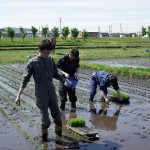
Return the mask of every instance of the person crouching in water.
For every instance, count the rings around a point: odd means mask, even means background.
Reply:
[[[42,141],[48,141],[48,129],[50,126],[51,122],[50,122],[48,109],[50,109],[51,115],[54,120],[55,126],[55,131],[56,135],[61,136],[62,134],[62,125],[61,114],[60,110],[58,106],[58,102],[54,86],[52,81],[54,77],[55,78],[62,81],[66,81],[71,87],[72,84],[58,73],[58,71],[54,61],[52,57],[49,57],[50,52],[52,51],[52,47],[51,42],[47,39],[43,40],[42,40],[38,47],[39,51],[39,54],[31,59],[27,64],[21,85],[15,101],[17,103],[16,104],[20,105],[20,98],[21,94],[29,81],[30,81],[31,76],[33,76],[35,85],[35,89],[36,103],[37,106],[40,110],[42,123],[41,126],[42,137]]]
[[[109,104],[109,100],[107,96],[108,90],[107,92],[107,87],[113,86],[113,87],[117,92],[119,100],[122,101],[122,96],[121,96],[117,80],[117,77],[116,76],[104,71],[99,70],[95,72],[94,72],[91,77],[90,82],[90,94],[89,101],[93,101],[94,97],[96,93],[97,88],[97,84],[99,86],[100,92],[102,96],[103,101],[108,102]]]

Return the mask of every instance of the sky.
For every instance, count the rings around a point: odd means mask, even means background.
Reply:
[[[64,26],[68,26],[70,29],[74,28],[78,28],[79,31],[83,31],[83,28],[89,32],[98,32],[96,31],[105,32],[110,32],[115,33],[119,32],[128,33],[134,32],[136,33],[140,31],[142,26],[146,27],[150,26],[150,0],[73,0],[75,1],[69,0],[0,0],[0,28],[7,27],[16,27],[31,28],[32,25],[38,29],[40,28],[48,26],[50,31],[54,26],[62,29]]]

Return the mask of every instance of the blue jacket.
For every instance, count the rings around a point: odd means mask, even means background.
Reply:
[[[97,83],[102,91],[107,91],[107,87],[109,87],[109,83],[108,78],[110,74],[111,73],[109,73],[102,71],[96,71],[93,75],[95,78]],[[119,88],[118,83],[112,85],[115,90],[118,90]]]

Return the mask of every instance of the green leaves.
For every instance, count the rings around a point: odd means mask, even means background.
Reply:
[[[121,96],[122,96],[124,101],[129,101],[130,98],[129,95],[125,94],[127,93],[121,92],[120,91]],[[114,91],[112,92],[113,96],[117,97],[118,96],[116,91]]]
[[[72,127],[84,127],[86,122],[85,121],[83,118],[72,118],[68,120],[68,125]]]

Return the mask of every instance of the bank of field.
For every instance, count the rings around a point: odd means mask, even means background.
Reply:
[[[79,39],[76,40],[72,39],[67,39],[67,42],[62,39],[57,39],[57,43],[55,55],[54,53],[53,56],[56,62],[60,57],[61,57],[66,54],[68,54],[70,50],[74,47],[78,48],[80,52],[81,68],[96,70],[100,69],[114,73],[118,75],[125,76],[127,76],[145,79],[149,79],[150,77],[150,68],[145,69],[141,68],[117,67],[112,67],[105,65],[95,64],[91,63],[83,62],[83,60],[90,60],[107,59],[130,58],[135,57],[150,58],[150,52],[145,52],[145,50],[149,49],[150,51],[150,39],[134,38],[102,38],[98,39],[89,39],[85,40]],[[37,48],[38,43],[43,39],[41,38],[36,38],[35,41],[31,38],[25,38],[24,43],[21,38],[15,38],[13,42],[12,43],[10,39],[2,39],[0,43],[0,63],[8,63],[23,62],[25,63],[30,59],[26,57],[30,55],[32,56],[37,54],[38,53]]]

